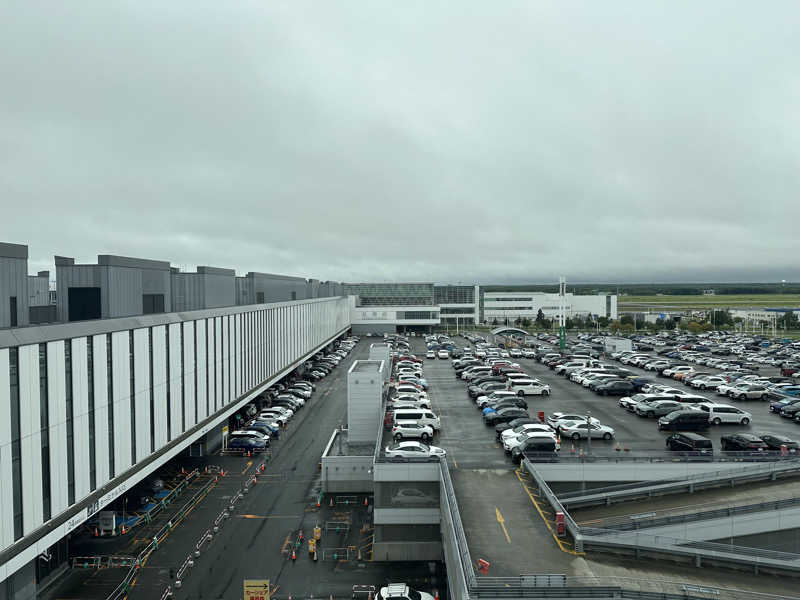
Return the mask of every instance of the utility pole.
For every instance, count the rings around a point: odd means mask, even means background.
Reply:
[[[587,434],[588,450],[586,454],[591,455],[592,448],[591,439],[591,426],[592,428],[591,419],[591,412],[587,411],[586,419],[587,423]]]

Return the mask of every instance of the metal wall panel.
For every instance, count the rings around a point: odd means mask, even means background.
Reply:
[[[207,374],[206,355],[206,320],[202,319],[194,322],[197,335],[197,386],[196,390],[197,396],[197,420],[200,421],[208,415],[206,405],[207,400],[206,393],[206,378]]]
[[[151,447],[150,398],[150,365],[149,328],[134,329],[134,376],[135,396],[133,400],[135,409],[136,424],[135,431],[136,453],[136,461],[138,462],[149,456]]]
[[[11,441],[12,437],[11,426],[11,412],[10,393],[0,393],[0,481],[5,482],[0,488],[0,548],[4,549],[14,543],[13,516],[13,487]],[[10,390],[9,364],[9,349],[0,349],[0,390]]]
[[[225,318],[227,331],[225,360],[226,364],[226,404],[232,402],[236,397],[234,371],[235,363],[234,359],[235,347],[235,324],[232,316],[226,316]]]
[[[177,437],[182,433],[181,422],[181,380],[182,376],[181,369],[180,325],[181,324],[171,324],[169,327],[169,346],[168,351],[169,355],[170,375],[169,387],[170,391],[170,400],[169,404],[170,418],[170,441]]]
[[[184,330],[184,392],[186,429],[193,427],[196,423],[195,404],[196,400],[195,391],[195,373],[194,350],[194,321],[188,321],[183,324]]]
[[[0,328],[10,327],[10,306],[9,297],[17,297],[17,326],[21,327],[28,325],[29,313],[28,279],[27,270],[27,259],[22,258],[0,257],[0,295]]]
[[[106,336],[102,334],[93,336],[93,364],[95,411],[95,440],[96,484],[98,488],[104,485],[109,479],[108,415],[109,405],[107,378],[106,341]]]
[[[53,517],[68,507],[68,495],[67,490],[68,478],[65,379],[65,341],[57,341],[47,343],[49,435],[50,475],[51,497],[51,513]]]
[[[73,405],[73,422],[75,485],[75,496],[76,500],[85,496],[89,493],[90,483],[89,424],[88,405],[88,391],[87,338],[81,337],[72,340]]]
[[[42,466],[40,420],[39,357],[38,345],[19,346],[20,421],[21,439],[22,490],[24,507],[23,516],[23,531],[26,535],[41,525],[43,521],[42,488]]]
[[[122,267],[104,267],[106,271],[107,288],[103,292],[108,309],[107,317],[111,318],[135,315],[141,315],[143,311],[142,294],[142,271],[137,269]]]
[[[153,380],[154,402],[155,447],[157,451],[167,444],[167,394],[166,363],[167,359],[166,346],[166,326],[154,326],[152,330],[153,344]]]
[[[126,330],[112,333],[112,354],[114,430],[114,457],[115,475],[121,474],[131,466],[131,452],[132,448],[131,435],[131,410],[130,377],[130,332]]]

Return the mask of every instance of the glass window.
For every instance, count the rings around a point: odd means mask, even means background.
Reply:
[[[107,385],[108,408],[107,415],[108,430],[107,434],[108,442],[109,478],[115,477],[115,441],[114,418],[113,370],[113,362],[112,357],[113,343],[112,336],[110,333],[106,335],[106,353]]]
[[[42,491],[43,521],[48,521],[51,517],[51,487],[49,441],[49,416],[48,383],[47,344],[43,343],[39,345],[40,406],[40,426],[41,448],[42,478]]]
[[[95,429],[95,401],[94,378],[94,369],[93,336],[87,337],[87,384],[88,406],[89,455],[89,463],[90,491],[95,491],[96,487],[96,452]]]
[[[74,415],[72,380],[72,340],[65,340],[65,383],[66,417],[67,456],[68,505],[75,504],[75,474],[74,451],[74,423],[73,419]]]
[[[12,296],[9,298],[10,320],[10,327],[18,327],[18,318],[17,297]]]
[[[10,397],[11,450],[12,468],[12,486],[14,541],[20,539],[23,535],[23,506],[22,483],[21,454],[21,434],[20,411],[19,379],[18,368],[18,348],[9,348],[9,357]]]
[[[171,432],[171,384],[170,351],[170,337],[169,335],[170,329],[169,325],[165,325],[166,355],[165,353],[166,376],[166,412],[167,434],[167,442],[171,441],[172,437]]]
[[[130,396],[131,442],[131,464],[136,464],[136,409],[135,380],[135,364],[134,341],[134,334],[133,330],[129,330],[129,392]]]
[[[153,376],[154,371],[153,354],[153,331],[152,327],[148,327],[148,346],[149,368],[149,379],[150,383],[149,390],[150,422],[150,453],[155,452],[155,409],[154,388],[155,388]]]

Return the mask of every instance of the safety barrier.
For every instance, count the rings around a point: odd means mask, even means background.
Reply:
[[[607,548],[624,549],[631,552],[638,558],[644,555],[652,556],[673,555],[692,561],[695,566],[700,567],[704,563],[726,564],[739,568],[746,565],[757,573],[762,570],[790,573],[800,573],[800,555],[710,542],[700,542],[668,536],[651,534],[636,528],[613,529],[579,526],[536,470],[532,463],[525,461],[524,466],[535,482],[541,495],[546,499],[554,512],[564,513],[566,529],[572,537],[577,551],[583,551],[589,548]],[[744,473],[745,478],[753,473]]]
[[[353,548],[344,547],[346,548],[324,548],[322,551],[322,561],[349,561],[355,559],[356,554],[356,550]]]
[[[127,597],[131,584],[135,578],[140,567],[145,564],[150,555],[158,549],[160,543],[168,534],[208,492],[217,482],[221,475],[217,474],[198,490],[170,519],[154,536],[148,544],[135,559],[134,563],[118,586],[107,596],[105,600],[122,600]],[[171,597],[171,591],[168,587],[169,593],[166,598]],[[195,469],[194,473],[198,473]]]

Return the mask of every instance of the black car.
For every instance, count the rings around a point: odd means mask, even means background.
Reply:
[[[496,411],[506,407],[517,407],[527,409],[528,405],[524,398],[522,396],[505,398],[495,402],[488,402],[480,407],[481,410],[488,408],[494,409]]]
[[[666,445],[669,450],[676,451],[683,451],[708,453],[712,452],[713,446],[711,440],[698,434],[691,432],[679,432],[673,434],[666,439]]]
[[[522,417],[508,422],[498,424],[495,428],[496,433],[496,437],[499,441],[502,437],[502,432],[507,430],[512,429],[520,425],[527,424],[540,423],[541,421],[536,418],[526,417]]]
[[[552,456],[551,460],[557,458],[556,449],[556,442],[547,438],[528,438],[519,445],[513,448],[511,454],[511,458],[515,464],[519,464],[523,458],[523,454],[527,452],[541,454],[547,456]],[[537,460],[541,460],[542,457],[537,457]]]
[[[525,417],[530,417],[526,410],[516,407],[507,407],[495,412],[490,412],[484,415],[484,421],[486,425],[494,425],[511,421],[518,418]]]
[[[778,451],[782,450],[782,446],[786,446],[788,453],[795,453],[800,452],[800,443],[784,435],[769,433],[764,433],[757,436],[767,445],[768,449]]]
[[[622,396],[631,394],[636,392],[636,386],[631,382],[627,380],[612,380],[596,387],[595,392],[600,395],[604,396],[611,395],[617,395]]]
[[[728,435],[722,436],[720,442],[722,451],[763,451],[768,449],[767,444],[759,437],[753,434],[745,433],[736,433]]]

